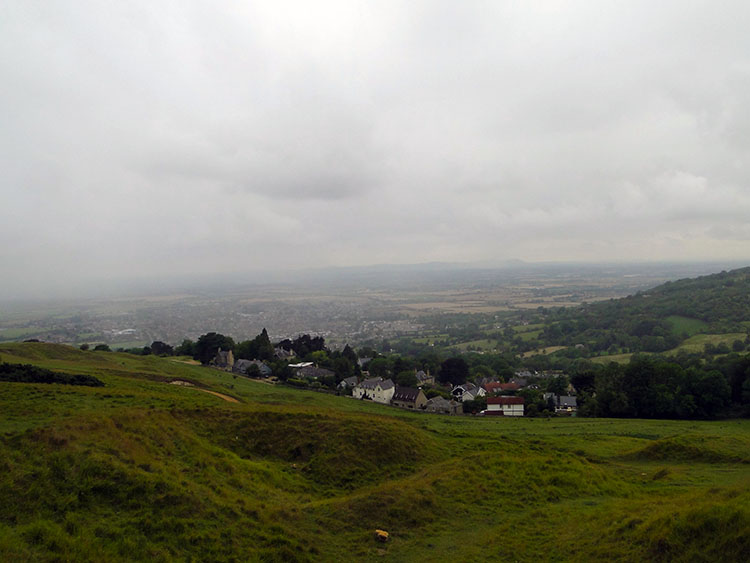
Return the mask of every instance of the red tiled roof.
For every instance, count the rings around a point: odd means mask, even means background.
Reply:
[[[487,404],[508,405],[524,405],[524,397],[507,397],[501,396],[499,397],[491,397],[487,398]]]
[[[505,383],[499,385],[499,389],[503,391],[512,391],[519,390],[520,388],[519,384],[513,383]]]

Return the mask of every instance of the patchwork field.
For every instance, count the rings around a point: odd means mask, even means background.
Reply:
[[[750,552],[750,420],[708,422],[557,418],[549,419],[491,419],[429,415],[408,412],[343,397],[268,385],[203,367],[152,357],[81,351],[64,345],[0,344],[1,361],[30,363],[58,371],[99,377],[106,387],[77,387],[54,384],[0,383],[0,560],[9,561],[452,561],[746,561]],[[387,530],[392,538],[382,545],[372,538],[375,528]],[[201,389],[237,399],[236,404]]]

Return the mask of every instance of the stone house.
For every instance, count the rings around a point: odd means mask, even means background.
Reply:
[[[425,406],[426,412],[441,414],[458,415],[463,414],[463,406],[461,403],[454,400],[449,400],[439,396],[428,400]]]
[[[211,365],[223,369],[227,370],[231,370],[235,362],[232,350],[224,351],[220,348],[219,348],[215,356],[211,361]]]
[[[418,388],[414,388],[397,386],[392,397],[391,402],[392,405],[397,407],[415,410],[422,410],[426,405],[427,399],[423,391]]]
[[[272,369],[262,361],[258,360],[239,359],[234,362],[231,372],[239,374],[246,375],[249,368],[254,365],[257,366],[259,373],[262,377],[270,377],[272,373]]]
[[[420,370],[416,372],[416,376],[419,386],[425,385],[427,384],[431,385],[435,383],[434,377],[427,372],[423,371],[424,370]]]

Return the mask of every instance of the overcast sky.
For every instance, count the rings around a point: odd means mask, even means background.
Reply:
[[[0,285],[10,294],[120,277],[316,266],[440,261],[563,260],[607,261],[750,259],[750,5],[747,1],[489,2],[452,1],[294,2],[86,1],[6,0],[0,6]]]

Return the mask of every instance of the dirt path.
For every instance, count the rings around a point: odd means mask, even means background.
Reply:
[[[226,401],[236,403],[241,402],[235,398],[228,395],[213,391],[197,387],[192,383],[182,380],[174,380],[169,383],[175,385],[191,388],[200,391],[211,394],[220,398]]]
[[[204,389],[193,387],[195,389],[203,392],[208,393],[221,398],[225,400],[226,401],[234,403],[239,403],[240,401],[235,398],[228,395]]]

